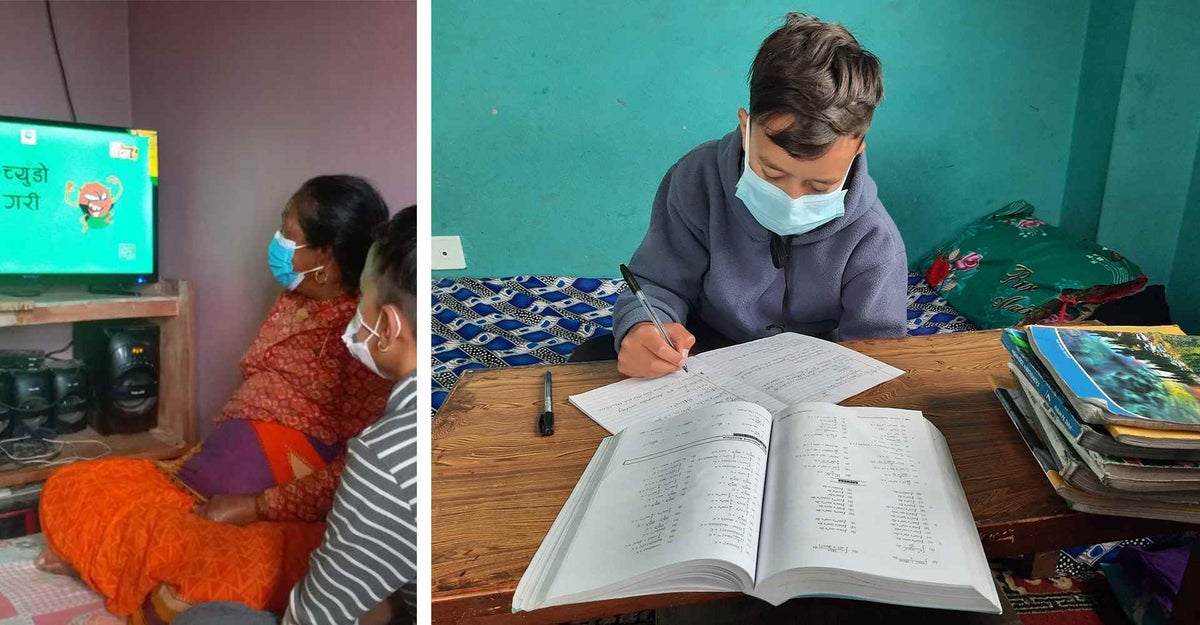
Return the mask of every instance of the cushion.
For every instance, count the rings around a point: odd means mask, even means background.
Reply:
[[[1137,292],[1145,285],[1147,279],[1138,266],[1117,252],[1091,242],[1080,240],[1037,218],[1032,205],[1024,201],[1016,201],[968,226],[962,234],[940,246],[920,264],[929,284],[961,313],[980,328],[997,328],[1039,323],[1057,323],[1085,318],[1096,305]]]

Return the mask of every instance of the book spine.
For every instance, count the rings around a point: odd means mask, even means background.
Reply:
[[[1015,344],[1006,331],[1002,336],[1002,343],[1014,362],[1035,386],[1038,392],[1046,402],[1054,416],[1066,429],[1077,442],[1082,436],[1082,426],[1077,420],[1073,419],[1061,396],[1049,384],[1042,373],[1038,371],[1028,356]]]

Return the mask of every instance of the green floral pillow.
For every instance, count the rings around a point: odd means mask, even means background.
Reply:
[[[1136,292],[1144,286],[1147,279],[1138,266],[1118,253],[1091,242],[1080,240],[1036,218],[1033,206],[1024,201],[1017,201],[972,224],[957,238],[942,245],[921,263],[927,282],[961,313],[981,328],[998,328],[1037,323],[1059,323],[1085,317],[1095,305]]]

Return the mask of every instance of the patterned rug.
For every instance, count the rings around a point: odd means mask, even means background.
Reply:
[[[1130,621],[1123,613],[1104,576],[1100,573],[1090,572],[1073,577],[1062,576],[1038,580],[1024,579],[1008,569],[995,569],[993,573],[1014,610],[1019,614],[1023,625],[1130,625]]]
[[[548,276],[516,276],[505,278],[447,278],[435,282],[432,291],[432,410],[436,413],[462,373],[469,369],[564,363],[577,345],[596,335],[612,334],[611,308],[626,285],[619,279]],[[907,315],[909,336],[975,330],[974,326],[929,287],[920,275],[909,275]]]

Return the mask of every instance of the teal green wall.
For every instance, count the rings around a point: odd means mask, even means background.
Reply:
[[[1189,183],[1190,188],[1180,230],[1180,238],[1175,249],[1175,262],[1171,272],[1171,282],[1168,290],[1172,317],[1190,333],[1200,333],[1200,245],[1195,245],[1200,237],[1195,233],[1200,233],[1200,142],[1197,142],[1192,160],[1192,179]]]
[[[1105,189],[1118,106],[1120,98],[1131,29],[1134,0],[1095,0],[1090,7],[1070,152],[1060,225],[1077,237],[1090,240],[1096,240]]]
[[[1120,143],[1114,141],[1114,159],[1119,146],[1130,166],[1124,172],[1111,171],[1113,192],[1106,193],[1103,215],[1106,221],[1100,235],[1113,246],[1139,246],[1154,250],[1147,260],[1147,271],[1166,285],[1173,318],[1192,334],[1200,334],[1200,35],[1200,2],[1177,3],[1164,0],[1139,0],[1133,30],[1138,45],[1131,44],[1129,65],[1133,74],[1123,91]]]
[[[469,268],[440,275],[506,275],[520,273],[611,276],[642,239],[656,187],[664,171],[690,147],[734,129],[736,107],[746,105],[745,73],[759,43],[787,10],[798,8],[847,25],[884,63],[886,94],[867,141],[873,174],[914,260],[974,218],[1014,198],[1032,201],[1043,218],[1130,255],[1155,283],[1166,284],[1174,318],[1192,333],[1200,333],[1200,170],[1200,3],[1193,0],[1068,0],[989,3],[949,0],[778,2],[538,2],[442,0],[434,6],[433,172],[434,234],[462,235]]]
[[[1200,266],[1176,263],[1177,252],[1194,253],[1196,231],[1181,230],[1191,187],[1200,133],[1200,1],[1138,0],[1135,5],[1128,51],[1099,226],[1098,240],[1136,259],[1153,282],[1168,284],[1168,297],[1182,296],[1183,282],[1174,285],[1173,273],[1180,268],[1194,270]]]
[[[1172,309],[1173,318],[1192,334],[1200,334],[1200,244],[1200,202],[1200,141],[1195,148],[1188,195],[1178,241],[1168,295]]]
[[[1100,45],[1086,36],[1092,20],[1088,0],[1027,0],[1006,2],[835,0],[806,2],[644,2],[440,0],[433,5],[433,235],[462,235],[468,269],[441,275],[509,275],[519,273],[609,276],[630,256],[644,234],[655,189],[666,169],[689,149],[735,128],[737,107],[747,105],[746,72],[760,42],[789,10],[802,9],[827,20],[843,22],[883,61],[886,95],[867,140],[872,173],[914,259],[973,219],[1013,199],[1026,198],[1050,221],[1058,222],[1071,164],[1082,181],[1106,164],[1070,158],[1073,142],[1088,146],[1076,127],[1084,47]],[[1117,91],[1115,79],[1093,69],[1094,90]]]

